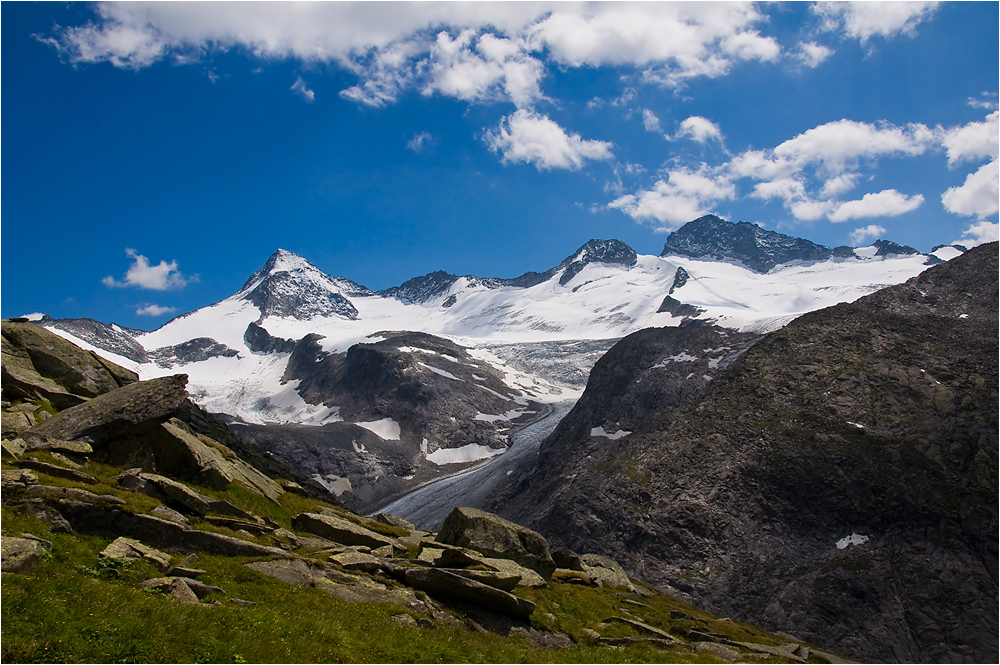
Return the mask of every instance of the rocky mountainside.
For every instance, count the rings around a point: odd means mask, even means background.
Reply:
[[[189,402],[183,374],[138,382],[126,369],[96,362],[94,356],[31,324],[3,321],[2,476],[3,662],[274,662],[535,661],[608,662],[714,660],[729,662],[843,662],[838,657],[798,640],[711,615],[630,579],[610,557],[551,548],[540,534],[481,510],[456,508],[435,535],[387,514],[368,518],[314,498],[272,461],[242,455],[253,448]],[[56,407],[48,396],[75,395],[77,404]]]
[[[754,224],[743,222],[733,224],[713,215],[706,215],[685,225],[670,235],[660,256],[679,256],[733,262],[747,267],[756,272],[765,273],[779,265],[795,261],[810,262],[824,261],[833,257],[853,259],[856,255],[854,248],[846,247],[830,248],[805,240],[766,230]],[[876,250],[873,256],[908,255],[920,255],[919,250],[886,240],[877,240],[872,246]],[[927,255],[929,264],[938,263],[940,259]]]
[[[638,407],[635,417],[627,409],[643,404],[641,392],[653,366],[662,362],[662,333],[647,331],[621,341],[596,367],[578,409],[543,443],[538,470],[512,486],[495,508],[566,546],[593,549],[620,558],[629,570],[727,614],[758,619],[770,627],[819,640],[864,661],[927,662],[992,662],[998,659],[997,499],[998,475],[998,247],[994,242],[860,300],[813,312],[760,339],[694,397]],[[688,353],[697,359],[675,354],[675,364],[705,362],[706,354]],[[620,400],[623,385],[640,394]]]
[[[232,297],[176,318],[153,332],[141,333],[88,320],[39,322],[44,326],[149,380],[184,371],[193,400],[207,411],[223,415],[263,449],[322,483],[354,509],[364,510],[424,482],[503,452],[510,431],[532,415],[528,402],[553,403],[578,398],[596,359],[620,337],[649,327],[674,327],[691,319],[756,334],[778,328],[805,311],[856,298],[924,271],[927,256],[884,253],[879,245],[807,261],[810,243],[763,231],[759,227],[704,218],[679,229],[667,242],[687,247],[686,255],[642,256],[618,240],[591,240],[553,268],[506,279],[432,273],[377,294],[344,277],[330,277],[301,257],[279,249]],[[784,262],[764,274],[733,262],[733,247]]]

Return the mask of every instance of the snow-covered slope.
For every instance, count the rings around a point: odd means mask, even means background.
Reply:
[[[378,294],[347,279],[328,276],[301,257],[279,249],[238,293],[220,302],[179,317],[152,332],[132,336],[143,352],[114,358],[147,378],[181,371],[189,374],[189,388],[196,400],[210,410],[236,415],[250,422],[330,423],[340,418],[336,405],[308,404],[298,395],[296,382],[283,379],[290,353],[254,351],[247,337],[251,323],[288,343],[316,333],[325,354],[344,353],[354,344],[380,342],[379,331],[418,331],[446,338],[468,348],[513,344],[524,345],[619,338],[644,327],[676,326],[693,316],[735,329],[764,332],[781,326],[803,313],[854,299],[889,285],[900,283],[924,270],[930,257],[917,253],[892,253],[895,243],[883,243],[856,250],[832,250],[753,227],[704,218],[686,226],[669,238],[662,256],[642,256],[620,241],[590,241],[553,269],[512,279],[495,279],[434,273]],[[530,368],[509,366],[482,347],[477,357],[486,358],[510,379],[509,387],[539,401],[567,399],[583,387],[532,377]],[[49,326],[78,342],[83,334],[55,321]],[[98,334],[90,330],[85,340],[93,348],[102,348]],[[960,250],[948,247],[937,256],[948,257]],[[123,348],[119,338],[111,352]]]

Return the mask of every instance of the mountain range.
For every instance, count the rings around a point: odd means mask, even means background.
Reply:
[[[591,240],[553,268],[508,279],[431,273],[380,292],[325,274],[301,257],[278,249],[234,296],[144,332],[88,320],[41,320],[43,326],[148,380],[185,371],[192,400],[221,417],[264,465],[292,469],[308,490],[369,513],[422,485],[473,466],[504,469],[480,483],[491,488],[478,505],[534,528],[556,544],[620,559],[630,573],[711,610],[831,646],[846,655],[866,661],[993,662],[997,657],[997,574],[997,246],[939,246],[928,255],[883,239],[866,248],[829,247],[707,215],[669,235],[660,256],[642,256],[618,240]],[[484,463],[506,452],[514,433],[534,428],[576,403],[548,437],[499,466]]]
[[[735,224],[707,215],[670,234],[660,256],[642,256],[619,240],[591,240],[553,268],[506,279],[434,272],[377,293],[345,277],[330,277],[300,256],[279,249],[230,298],[175,318],[150,333],[84,319],[40,321],[56,333],[137,372],[144,380],[182,371],[190,375],[189,392],[204,409],[226,415],[280,460],[302,468],[356,510],[368,509],[433,478],[504,452],[510,429],[540,413],[541,404],[579,398],[592,365],[617,340],[640,329],[698,320],[754,335],[776,329],[805,312],[854,299],[916,275],[933,264],[960,254],[964,248],[945,246],[928,255],[883,240],[867,248],[828,248],[744,223]]]

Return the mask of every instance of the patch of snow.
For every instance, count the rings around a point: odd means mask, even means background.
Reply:
[[[616,440],[624,437],[630,434],[631,432],[622,430],[620,429],[613,434],[606,432],[602,426],[591,429],[590,436],[595,437],[603,437],[612,440]]]
[[[510,421],[526,413],[525,409],[514,409],[500,415],[495,415],[479,413],[474,417],[474,420],[492,423],[499,421]]]
[[[436,374],[455,381],[464,382],[464,380],[446,371],[426,364],[422,362],[418,364]]]
[[[868,247],[856,248],[854,250],[854,254],[858,257],[864,259],[875,259],[878,249],[878,248],[873,245]]]
[[[481,377],[474,373],[473,372],[472,377],[473,379],[479,381],[485,381],[486,379],[485,377]]]
[[[397,349],[401,352],[408,353],[421,353],[433,355],[441,355],[437,352],[417,347],[402,346]]]
[[[709,359],[708,363],[708,367],[712,369],[717,369],[719,365],[723,358],[719,357],[720,358]]]
[[[848,546],[852,545],[859,546],[869,541],[869,537],[855,533],[852,534],[841,539],[836,542],[836,548],[840,550],[846,549]]]
[[[35,321],[39,321],[43,319],[45,315],[41,313],[36,312],[36,313],[23,314],[20,318],[23,318],[33,322]]]
[[[954,258],[963,254],[962,251],[952,246],[947,246],[941,247],[931,254],[944,261],[949,261]]]
[[[683,351],[675,355],[668,357],[659,363],[651,367],[650,369],[657,369],[666,367],[668,363],[675,362],[690,362],[697,361],[698,357],[690,355]]]
[[[344,492],[353,492],[353,488],[348,478],[334,475],[328,475],[324,477],[318,474],[315,474],[310,477],[330,492],[339,498]]]
[[[472,462],[502,454],[508,449],[495,449],[478,444],[468,444],[458,448],[440,448],[432,453],[426,455],[427,460],[436,465],[441,465]]]
[[[426,455],[427,454],[428,446],[429,441],[425,438],[423,438],[420,444],[420,452]]]
[[[367,429],[371,431],[384,440],[400,440],[400,435],[401,431],[399,423],[388,417],[377,421],[353,423],[358,426]]]
[[[964,319],[968,318],[969,315],[965,313],[962,314],[958,316],[960,317],[957,318]]]
[[[357,453],[366,453],[368,452],[364,444],[359,444],[356,440],[352,440],[352,446]]]
[[[857,423],[849,421],[848,422],[847,420],[848,424],[860,429],[865,429],[864,425]]]
[[[461,361],[459,359],[449,355],[445,354],[439,354],[442,358],[454,363],[459,364],[461,364]]]

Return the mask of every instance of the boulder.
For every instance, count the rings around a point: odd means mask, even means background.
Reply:
[[[84,403],[66,409],[32,428],[31,433],[64,440],[86,439],[96,447],[141,425],[164,421],[187,400],[186,384],[188,375],[178,374],[127,385],[97,396]]]
[[[343,545],[359,545],[374,548],[382,547],[386,545],[398,545],[393,538],[372,531],[347,520],[336,516],[310,513],[302,513],[294,518],[292,522],[293,528],[310,533]]]
[[[151,514],[160,518],[182,525],[186,526],[190,525],[190,520],[182,514],[170,508],[163,504],[159,504],[150,511]]]
[[[112,495],[99,495],[82,489],[69,487],[61,487],[35,484],[26,488],[23,494],[24,498],[35,498],[47,500],[67,500],[89,504],[124,505],[126,502],[120,498]]]
[[[32,441],[28,442],[26,450],[30,452],[43,450],[61,453],[66,453],[76,455],[89,455],[93,453],[93,448],[89,443],[78,441],[65,441],[58,439],[43,437],[32,437]]]
[[[255,492],[260,493],[277,502],[284,491],[280,485],[241,459],[229,448],[206,436],[195,434],[182,420],[171,418],[165,422],[129,436],[120,436],[109,442],[102,448],[100,458],[104,462],[121,466],[138,466],[146,470],[186,480],[217,489],[223,489],[233,482],[237,482]]]
[[[634,592],[635,588],[624,569],[614,560],[606,556],[595,554],[584,554],[581,558],[582,570],[595,582],[600,586],[609,587],[622,587]]]
[[[165,572],[170,568],[170,556],[152,547],[145,545],[134,539],[123,537],[119,537],[105,548],[99,555],[103,557],[118,559],[140,559],[149,561]]]
[[[437,542],[474,549],[490,557],[509,559],[535,571],[545,579],[549,579],[556,568],[546,540],[537,532],[476,508],[456,507],[448,516],[436,538]]]
[[[83,350],[59,336],[37,325],[4,321],[2,325],[3,351],[3,395],[48,399],[58,408],[64,408],[89,398],[112,391],[123,385],[136,382],[138,378],[135,374],[114,364],[114,372],[108,370],[112,363],[98,359],[93,353]]]
[[[73,469],[63,467],[40,461],[34,458],[31,458],[17,462],[17,466],[34,470],[55,477],[76,482],[94,485],[99,483],[98,479],[86,473]]]
[[[415,526],[403,518],[394,515],[383,513],[379,513],[371,517],[375,520],[380,523],[403,529],[412,532],[416,530]]]
[[[40,561],[46,550],[42,543],[36,539],[4,536],[0,540],[0,559],[2,559],[2,573],[22,573],[29,572]]]
[[[74,532],[72,527],[58,511],[31,503],[25,505],[25,513],[41,521],[45,522],[54,533],[66,533],[71,534]]]
[[[534,610],[536,604],[506,592],[446,570],[431,568],[414,567],[405,569],[404,576],[406,585],[434,596],[458,600],[517,618],[527,619]]]
[[[338,564],[346,570],[372,573],[380,569],[381,565],[381,560],[375,556],[353,550],[347,550],[329,557],[330,561]]]
[[[183,484],[161,475],[144,473],[139,475],[140,479],[153,484],[168,497],[194,515],[203,516],[209,511],[211,499],[196,492]]]
[[[167,593],[177,601],[187,604],[199,604],[199,598],[193,590],[188,584],[189,580],[177,577],[165,577],[163,578],[156,578],[144,581],[141,586],[146,589],[163,591]]]
[[[68,500],[58,501],[59,510],[75,530],[86,533],[109,536],[127,536],[171,551],[204,552],[226,556],[287,556],[286,552],[280,549],[221,534],[187,528],[163,519],[122,509]]]
[[[468,569],[451,569],[439,568],[485,585],[508,592],[512,591],[517,587],[521,580],[521,575],[505,572],[484,570]]]
[[[2,423],[0,423],[0,431],[4,436],[13,435],[30,429],[35,424],[29,414],[18,412],[3,411],[0,415],[2,419]]]
[[[13,439],[5,439],[0,442],[2,446],[2,455],[4,459],[17,459],[27,451],[27,444],[22,438],[15,438]]]

